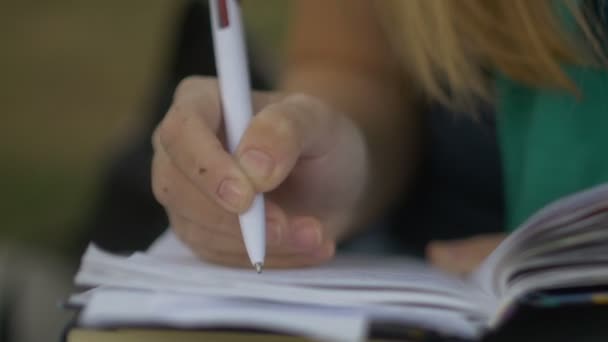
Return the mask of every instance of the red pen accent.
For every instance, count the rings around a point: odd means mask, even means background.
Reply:
[[[218,7],[219,13],[218,17],[219,17],[220,28],[224,28],[229,26],[229,17],[227,0],[218,0]]]

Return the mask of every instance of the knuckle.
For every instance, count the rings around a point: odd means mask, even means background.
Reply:
[[[155,153],[157,153],[160,147],[160,134],[159,129],[160,125],[157,125],[153,132],[151,136],[151,142],[154,154]]]
[[[217,82],[213,78],[198,76],[189,76],[180,82],[176,89],[171,109],[169,113],[179,118],[173,123],[181,126],[185,126],[187,121],[193,118],[200,118],[205,125],[215,131],[219,130],[221,123],[221,107],[219,101]]]
[[[165,151],[169,152],[171,148],[178,144],[181,139],[186,137],[188,126],[193,118],[193,114],[183,107],[177,104],[174,104],[158,126],[156,132],[159,145],[163,147]]]
[[[328,106],[321,100],[313,96],[301,93],[296,93],[285,98],[284,104],[290,108],[290,112],[296,117],[301,120],[305,120],[307,124],[315,127],[326,126],[333,127],[337,122],[337,115],[330,115],[331,112]]]
[[[174,145],[177,140],[183,134],[180,134],[183,128],[182,124],[184,120],[178,120],[177,116],[171,110],[165,117],[159,125],[156,131],[157,138],[160,145],[161,145],[167,150]]]
[[[205,77],[196,75],[190,75],[181,80],[177,86],[174,93],[174,98],[179,98],[186,95],[191,94],[207,84],[209,80]]]
[[[298,132],[298,126],[297,122],[290,117],[285,115],[277,116],[274,126],[276,133],[281,137],[290,138],[296,136]]]
[[[298,104],[303,105],[305,104],[316,103],[318,100],[314,97],[310,95],[303,93],[294,93],[285,97],[284,102],[294,104]]]
[[[286,110],[285,106],[279,105],[274,105],[269,107],[266,115],[261,116],[259,122],[261,126],[267,128],[270,132],[272,134],[282,140],[288,140],[291,138],[295,137],[298,132],[298,123],[290,116],[286,115]]]
[[[313,96],[307,94],[301,93],[295,93],[286,97],[283,102],[292,108],[296,111],[306,113],[311,113],[320,112],[325,110],[325,106],[320,100]]]

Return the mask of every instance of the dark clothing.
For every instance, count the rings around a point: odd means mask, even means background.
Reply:
[[[475,121],[465,114],[452,113],[442,108],[433,108],[425,117],[425,134],[422,166],[417,180],[414,193],[395,210],[394,219],[390,224],[394,233],[408,249],[421,250],[429,240],[462,238],[477,234],[504,231],[503,220],[503,202],[501,168],[493,115],[490,110],[480,113],[480,119]]]

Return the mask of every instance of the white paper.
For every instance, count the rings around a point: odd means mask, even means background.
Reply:
[[[402,324],[435,330],[444,334],[470,338],[479,335],[481,323],[492,312],[487,298],[481,297],[461,279],[448,276],[432,269],[422,261],[405,258],[380,258],[356,256],[338,256],[335,261],[320,267],[291,270],[266,270],[260,276],[248,269],[234,269],[206,263],[197,258],[170,232],[155,242],[148,252],[135,254],[129,257],[112,255],[90,245],[85,254],[75,282],[80,285],[99,286],[93,290],[73,296],[69,302],[85,306],[81,322],[91,325],[141,324],[153,322],[179,327],[220,325],[242,327],[243,318],[255,316],[259,310],[261,320],[247,321],[250,325],[311,336],[321,334],[334,340],[353,340],[353,332],[332,321],[336,312],[348,313],[348,320],[363,319],[365,326],[372,320]],[[214,315],[219,311],[207,314],[197,314],[203,299],[227,305],[221,315]],[[173,305],[174,310],[149,307],[161,302],[168,306],[172,300],[189,301],[190,297],[193,311],[183,311],[179,305]],[[311,311],[320,317],[330,316],[325,322],[340,329],[332,328],[333,336],[314,320],[305,319]],[[277,309],[277,316],[287,312],[273,325],[274,317],[266,311],[267,305]]]
[[[401,308],[385,306],[367,306],[363,307],[320,305],[294,305],[264,301],[248,300],[239,300],[201,295],[192,296],[187,294],[162,291],[158,292],[115,288],[100,287],[80,294],[73,295],[71,302],[86,304],[79,323],[91,327],[123,327],[160,324],[176,327],[201,328],[214,326],[243,328],[254,327],[267,329],[278,332],[289,332],[311,336],[315,334],[328,334],[323,330],[327,327],[317,324],[312,324],[312,321],[302,322],[309,313],[324,317],[329,314],[328,325],[336,327],[331,332],[334,337],[341,336],[342,341],[352,339],[352,331],[339,331],[341,325],[337,325],[330,319],[335,315],[339,315],[341,319],[363,319],[365,332],[370,322],[395,323],[435,331],[439,333],[455,337],[472,338],[479,336],[484,322],[472,320],[459,314],[447,311],[439,311],[429,308]],[[286,313],[277,326],[272,320],[259,327],[257,321],[250,321],[243,326],[241,317],[254,317],[256,311],[274,310],[276,314]],[[199,315],[197,310],[215,310],[209,303],[231,309],[226,315],[210,317],[206,315]],[[304,326],[312,331],[299,331],[289,330],[291,323],[300,328]],[[157,303],[162,303],[166,306],[160,309]],[[300,312],[306,313],[305,317],[297,316]]]
[[[146,254],[137,253],[130,259],[135,263],[157,268],[161,265],[170,266],[173,273],[189,274],[200,281],[210,278],[210,275],[224,279],[228,278],[242,281],[263,282],[298,285],[323,286],[374,288],[395,289],[414,289],[424,292],[435,292],[452,294],[460,296],[473,292],[469,283],[463,280],[432,269],[422,261],[413,258],[376,256],[339,255],[330,263],[312,268],[308,268],[288,270],[276,270],[268,269],[259,275],[252,271],[219,266],[202,261],[197,257],[169,231],[156,241]],[[97,253],[102,252],[92,248],[91,252]]]
[[[79,319],[79,324],[86,327],[98,327],[168,326],[180,328],[220,328],[261,329],[275,332],[299,335],[326,341],[364,341],[367,335],[367,323],[362,313],[354,310],[326,307],[322,308],[271,303],[262,303],[221,299],[203,296],[186,296],[177,294],[116,290],[104,290],[93,293]]]
[[[369,289],[367,283],[362,287],[353,286],[346,275],[342,282],[334,282],[335,287],[323,288],[316,286],[296,286],[298,278],[304,279],[306,285],[317,276],[320,280],[331,269],[341,270],[339,266],[329,265],[319,270],[314,268],[298,271],[275,271],[273,278],[268,275],[258,275],[247,270],[237,270],[213,266],[199,262],[198,267],[181,269],[180,264],[155,260],[151,264],[145,263],[145,256],[140,254],[138,258],[129,258],[110,255],[91,246],[85,254],[81,268],[76,277],[76,284],[92,286],[103,285],[167,291],[179,291],[183,293],[279,301],[297,304],[329,304],[342,305],[347,304],[358,305],[387,303],[394,305],[433,306],[447,310],[453,310],[474,316],[489,314],[490,308],[479,304],[485,304],[483,297],[474,297],[474,290],[452,293],[448,290],[440,291],[432,275],[425,275],[422,270],[416,271],[421,274],[416,278],[416,272],[409,276],[410,287],[405,281],[397,288]],[[351,265],[350,258],[346,257],[336,265]],[[383,282],[379,274],[375,274],[379,283]],[[365,272],[366,268],[363,264],[358,271]],[[409,268],[404,267],[403,272],[409,275]],[[287,279],[291,279],[293,283],[281,283]],[[271,279],[280,279],[276,284]],[[459,284],[455,279],[453,284]],[[388,278],[394,277],[389,273]],[[227,273],[217,272],[223,270]]]
[[[552,230],[562,229],[566,226],[573,226],[587,221],[596,222],[605,218],[604,214],[608,209],[608,183],[600,186],[568,196],[550,204],[536,213],[517,229],[504,241],[498,247],[484,262],[471,279],[489,295],[498,298],[504,295],[506,291],[505,284],[501,282],[501,274],[509,265],[518,254],[518,249],[523,243]]]

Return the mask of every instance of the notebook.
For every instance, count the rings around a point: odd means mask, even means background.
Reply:
[[[110,254],[92,245],[86,250],[74,283],[88,288],[71,296],[69,303],[81,307],[77,325],[86,329],[149,327],[165,327],[183,329],[243,329],[268,331],[331,341],[361,341],[367,338],[371,326],[379,324],[408,327],[456,338],[475,340],[499,326],[508,318],[518,300],[534,292],[556,289],[597,288],[608,285],[608,185],[603,185],[556,201],[535,214],[505,240],[498,247],[470,277],[462,278],[443,273],[420,260],[410,258],[357,255],[339,255],[330,263],[317,267],[287,270],[266,270],[260,275],[249,269],[228,268],[204,262],[196,257],[170,232],[165,233],[146,252],[137,252],[127,256]],[[584,291],[576,296],[578,301],[606,303],[608,299],[604,294]]]

